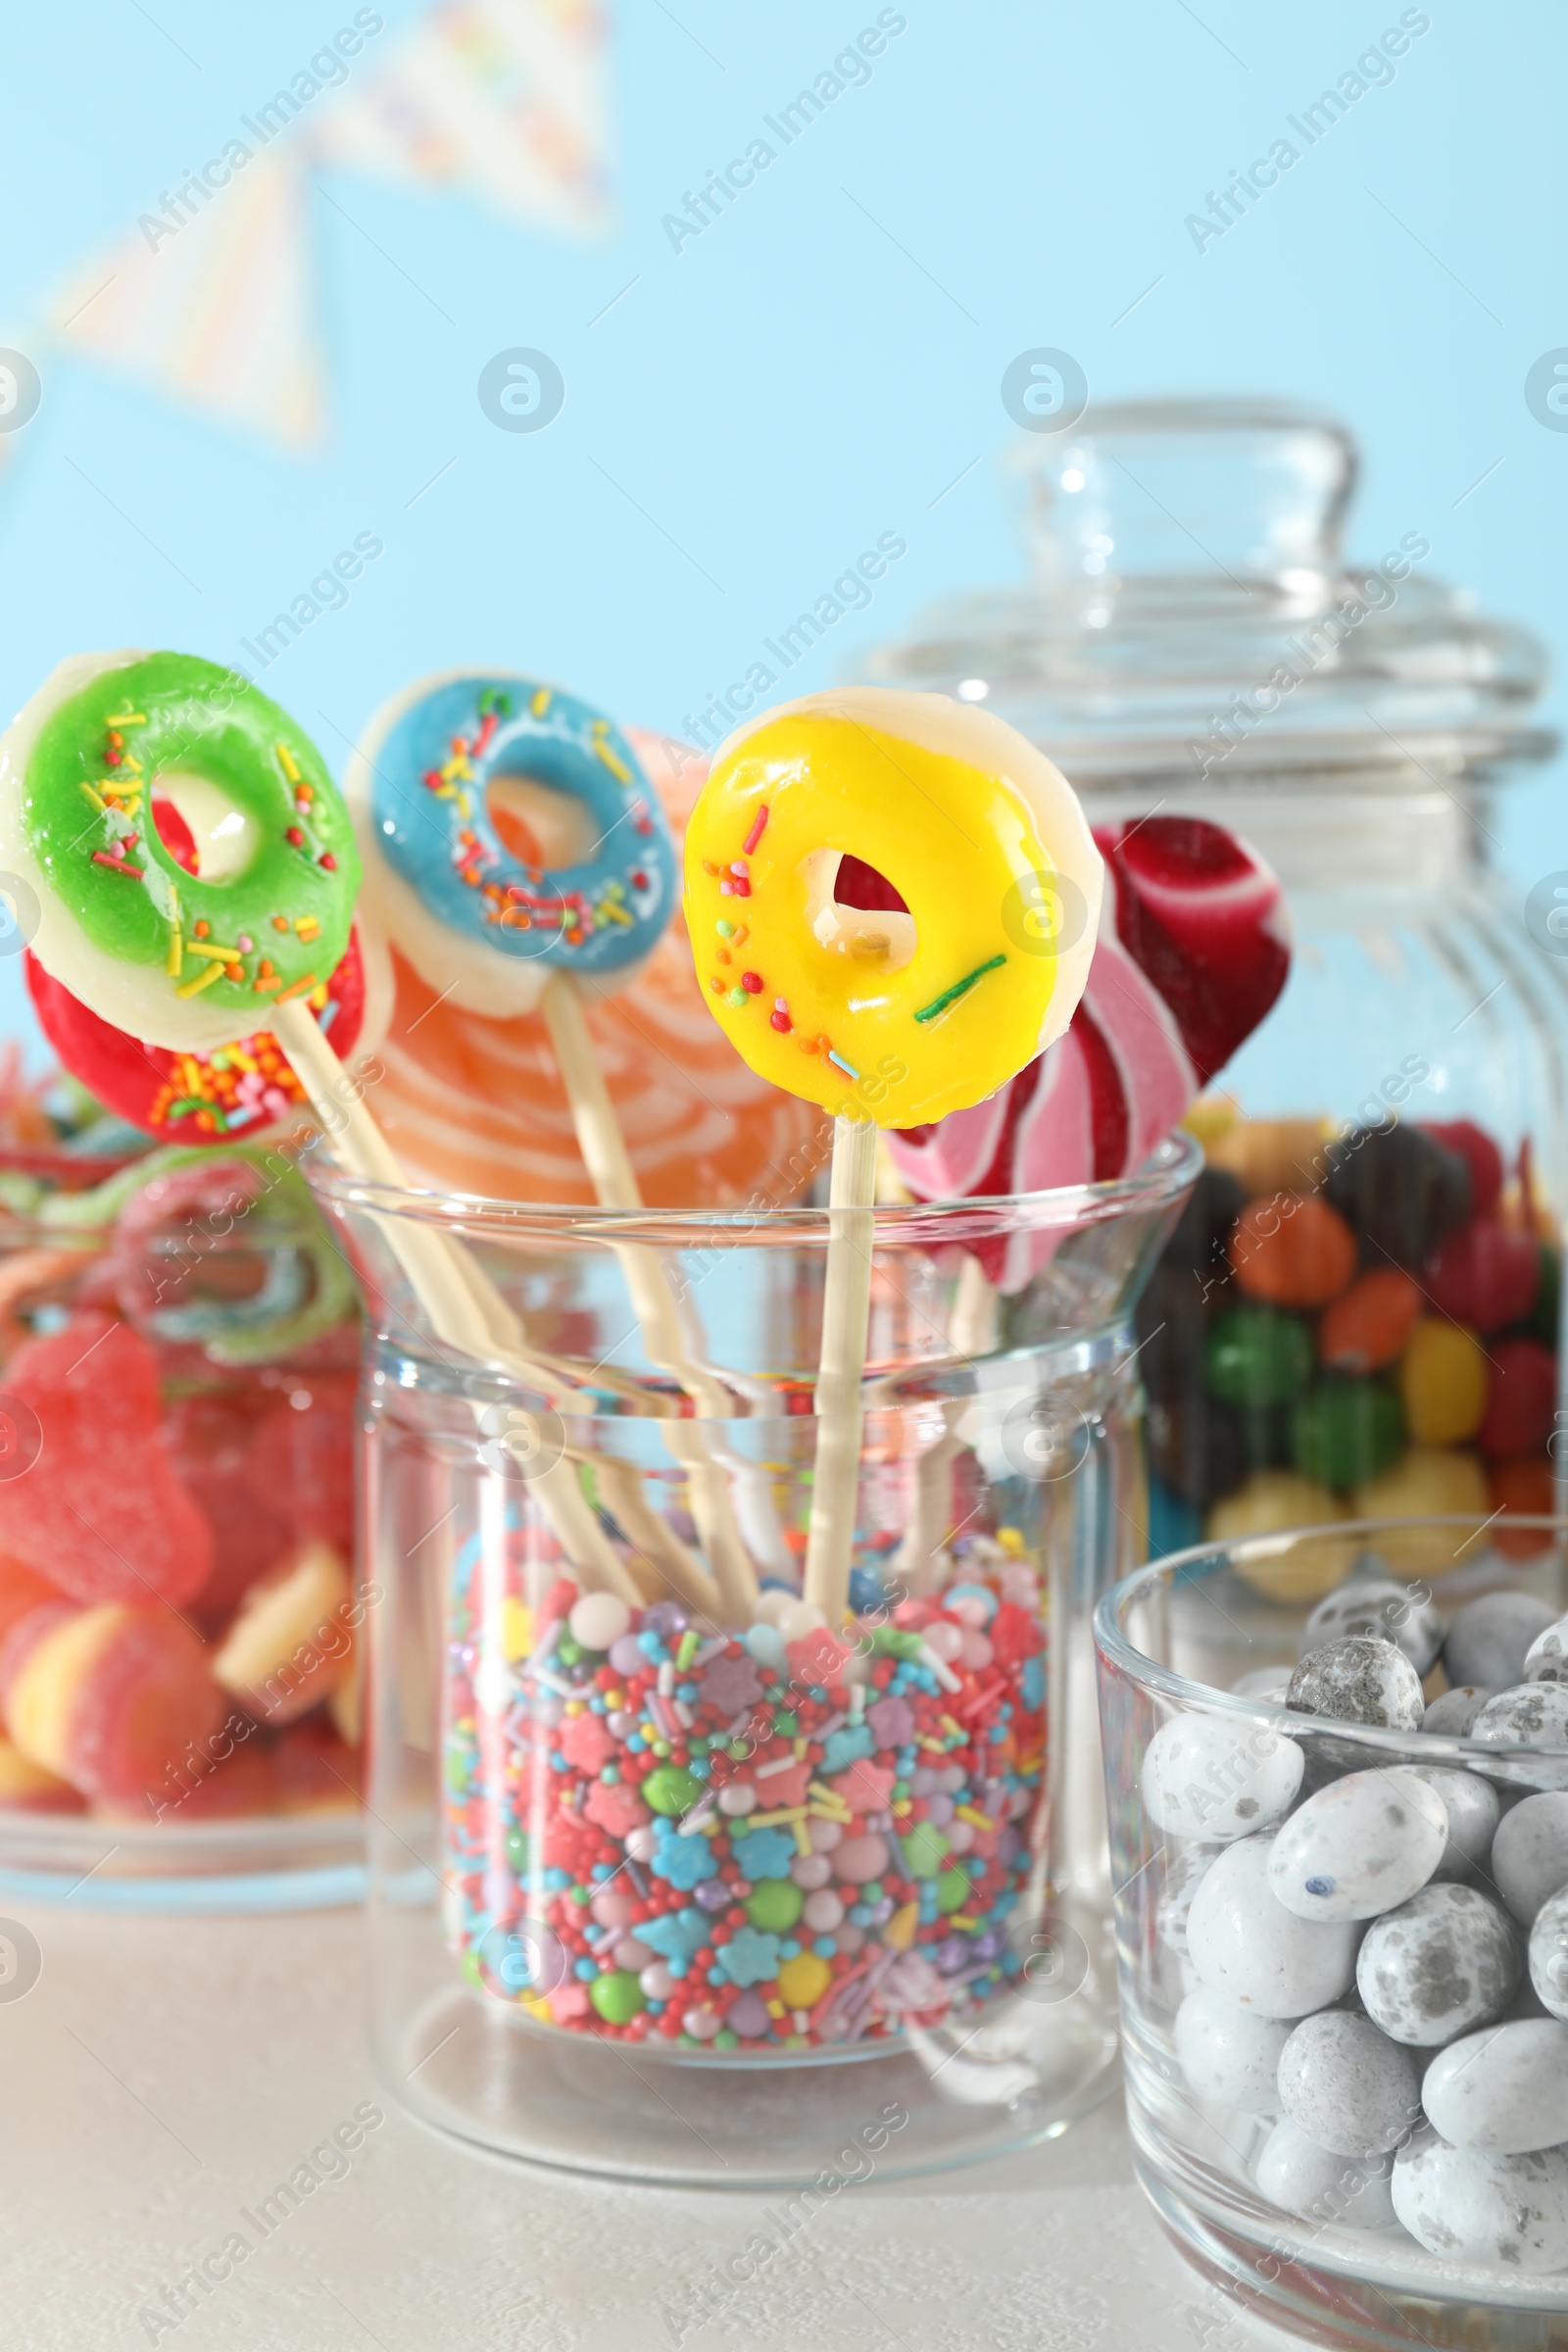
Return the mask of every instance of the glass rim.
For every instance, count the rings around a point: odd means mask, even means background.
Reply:
[[[827,1206],[612,1209],[582,1202],[518,1202],[361,1178],[333,1164],[324,1139],[315,1142],[298,1162],[315,1195],[325,1204],[499,1240],[640,1240],[686,1248],[706,1235],[737,1246],[767,1238],[804,1244],[828,1240],[832,1224]],[[1182,1129],[1175,1129],[1160,1142],[1136,1171],[1125,1177],[1020,1194],[979,1196],[904,1203],[878,1203],[872,1211],[876,1247],[916,1245],[929,1248],[1022,1233],[1075,1230],[1177,1205],[1203,1167],[1202,1147]]]
[[[1137,1599],[1162,1585],[1171,1586],[1192,1564],[1257,1547],[1259,1557],[1276,1556],[1299,1542],[1364,1539],[1386,1531],[1471,1530],[1473,1540],[1491,1523],[1462,1513],[1351,1519],[1202,1542],[1146,1563],[1120,1580],[1099,1601],[1092,1621],[1097,1657],[1140,1688],[1186,1710],[1224,1715],[1344,1740],[1409,1761],[1411,1740],[1421,1740],[1421,1761],[1455,1760],[1468,1766],[1551,1757],[1561,1769],[1568,1748],[1521,1743],[1500,1747],[1454,1735],[1369,1725],[1287,1708],[1283,1702],[1217,1689],[1161,1664],[1137,1647],[1123,1631],[1120,1619]],[[1568,1543],[1568,1513],[1507,1513],[1509,1532],[1548,1532]],[[1399,1579],[1412,1588],[1427,1581],[1419,1577]],[[1200,1580],[1184,1578],[1197,1589]]]

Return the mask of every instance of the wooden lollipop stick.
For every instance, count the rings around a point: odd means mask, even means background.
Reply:
[[[584,1017],[580,992],[569,976],[562,974],[548,982],[540,1004],[569,1103],[579,1147],[601,1207],[631,1210],[644,1207],[638,1182]],[[724,1468],[710,1450],[710,1433],[693,1421],[671,1417],[660,1429],[669,1451],[686,1469],[693,1512],[723,1608],[733,1625],[751,1624],[760,1594],[751,1559],[738,1527]],[[656,1250],[645,1244],[613,1244],[652,1362],[671,1375],[709,1419],[731,1418],[730,1400],[717,1378],[690,1354],[666,1270]]]
[[[874,1208],[878,1132],[872,1123],[836,1118],[830,1182],[829,1230],[820,1352],[814,1403],[818,1432],[805,1577],[805,1599],[822,1609],[831,1628],[841,1625],[846,1607],[856,1530],[863,1412],[862,1380],[866,1353],[874,1232]]]
[[[558,1388],[550,1370],[527,1355],[515,1316],[459,1240],[414,1219],[389,1215],[377,1221],[439,1342],[480,1361],[496,1361],[513,1376],[551,1395]],[[397,1158],[306,1004],[299,1000],[273,1007],[272,1029],[312,1101],[341,1164],[366,1180],[407,1187]],[[636,1606],[642,1596],[582,1492],[574,1462],[564,1454],[530,1481],[572,1566],[596,1589],[612,1591]]]
[[[650,1501],[637,1464],[604,1452],[591,1457],[599,1491],[623,1533],[636,1560],[645,1561],[654,1587],[644,1597],[656,1600],[671,1593],[697,1611],[712,1632],[723,1625],[723,1610],[714,1582]]]

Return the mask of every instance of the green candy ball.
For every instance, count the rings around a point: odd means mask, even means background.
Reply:
[[[804,1892],[792,1880],[764,1880],[745,1902],[747,1916],[752,1926],[761,1932],[782,1935],[794,1927],[804,1908]]]
[[[646,2001],[637,1976],[627,1971],[615,1971],[596,1978],[589,1985],[589,1997],[594,2007],[607,2023],[624,2025],[645,2009]]]
[[[688,1810],[702,1792],[704,1784],[697,1776],[685,1768],[666,1763],[656,1767],[641,1784],[641,1795],[655,1811],[667,1816],[679,1815]]]
[[[1561,1260],[1556,1250],[1544,1242],[1539,1245],[1539,1272],[1536,1298],[1527,1329],[1549,1348],[1555,1349],[1558,1343],[1561,1286]]]
[[[1398,1458],[1404,1444],[1403,1418],[1399,1401],[1394,1392],[1375,1380],[1342,1378],[1323,1380],[1297,1403],[1292,1418],[1292,1451],[1295,1464],[1305,1476],[1332,1488],[1347,1489],[1379,1475]]]
[[[900,1839],[907,1872],[912,1878],[935,1879],[941,1873],[951,1849],[947,1836],[929,1821],[919,1823]]]
[[[953,1866],[943,1871],[936,1882],[937,1909],[942,1915],[961,1910],[972,1890],[968,1873],[959,1866]]]
[[[1313,1371],[1314,1350],[1311,1330],[1301,1319],[1268,1305],[1247,1305],[1232,1308],[1215,1320],[1204,1349],[1204,1378],[1210,1393],[1236,1407],[1267,1407],[1292,1401],[1305,1389]]]

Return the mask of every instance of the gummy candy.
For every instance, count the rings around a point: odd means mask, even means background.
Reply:
[[[12,1412],[19,1405],[35,1417],[41,1449],[26,1471],[0,1482],[0,1544],[10,1555],[78,1601],[186,1602],[201,1591],[213,1569],[213,1533],[207,1518],[172,1471],[159,1440],[159,1367],[152,1349],[135,1332],[96,1310],[75,1315],[60,1331],[25,1342],[6,1367],[5,1382]]]
[[[129,1804],[168,1793],[171,1778],[191,1749],[200,1755],[222,1722],[226,1704],[199,1640],[171,1609],[105,1601],[80,1610],[36,1612],[46,1620],[10,1677],[5,1705],[7,1729],[20,1753],[103,1804]],[[8,1650],[29,1630],[25,1619],[11,1635]]]

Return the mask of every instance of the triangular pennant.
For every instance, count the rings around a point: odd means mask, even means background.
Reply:
[[[399,182],[467,192],[505,216],[583,233],[601,229],[609,220],[607,185],[608,135],[604,63],[609,27],[600,0],[445,0],[420,21],[376,73],[346,90],[307,133],[312,154],[320,161]]]
[[[152,216],[65,285],[49,310],[50,325],[69,350],[205,412],[297,450],[320,439],[324,422],[322,369],[315,326],[307,191],[297,160],[260,155],[245,163],[204,208],[180,222],[174,211]]]

